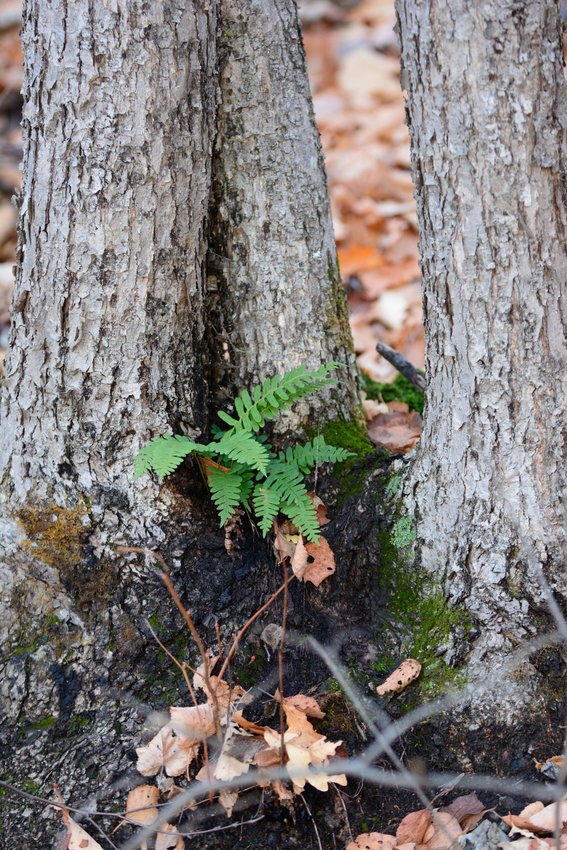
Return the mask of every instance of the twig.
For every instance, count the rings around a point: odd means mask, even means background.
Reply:
[[[376,349],[378,353],[394,366],[400,373],[418,389],[422,392],[425,392],[426,385],[424,376],[408,361],[399,353],[383,342],[379,341],[376,345]]]
[[[299,794],[300,797],[310,817],[315,833],[319,849],[319,850],[323,850],[323,848],[319,832],[315,820],[307,803],[303,794]]]
[[[278,653],[278,665],[279,695],[280,735],[281,739],[280,752],[280,764],[284,765],[285,751],[285,746],[284,731],[285,725],[284,702],[284,675],[283,671],[286,627],[288,606],[288,574],[285,559],[282,563],[282,569],[284,578],[283,587],[283,602],[282,621],[280,643]]]
[[[224,662],[219,673],[219,678],[222,678],[229,664],[236,652],[240,641],[242,637],[247,630],[264,611],[271,606],[276,599],[285,589],[286,584],[282,584],[278,589],[249,619],[237,633],[227,654]],[[295,578],[292,575],[291,579]]]

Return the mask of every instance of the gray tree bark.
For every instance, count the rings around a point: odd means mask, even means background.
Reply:
[[[537,629],[537,608],[546,605],[538,575],[543,571],[553,590],[564,597],[567,590],[565,550],[565,403],[567,384],[565,333],[567,321],[567,261],[565,155],[565,89],[562,64],[562,31],[558,3],[541,0],[521,4],[510,0],[447,3],[434,0],[398,0],[397,7],[418,213],[425,303],[427,396],[423,437],[410,482],[409,508],[417,515],[421,557],[428,570],[445,578],[450,602],[466,606],[482,630],[471,657],[471,669],[481,669]]]
[[[223,549],[223,534],[203,505],[207,496],[192,479],[185,488],[132,479],[132,457],[149,438],[172,431],[198,436],[207,428],[211,412],[233,389],[303,362],[312,368],[336,358],[343,363],[341,389],[316,398],[286,423],[319,425],[339,414],[350,419],[356,403],[356,382],[343,297],[338,288],[336,260],[318,138],[314,125],[293,0],[254,0],[239,10],[230,2],[83,0],[26,1],[23,21],[25,61],[24,172],[20,211],[20,260],[13,306],[13,329],[5,368],[1,410],[0,455],[3,506],[0,521],[0,609],[2,734],[9,758],[5,773],[18,784],[27,778],[43,791],[46,774],[68,748],[62,791],[65,797],[108,792],[109,784],[131,766],[128,748],[138,745],[145,712],[159,653],[140,620],[153,613],[174,636],[180,629],[164,589],[147,569],[116,554],[114,543],[157,547],[168,557],[177,585],[197,619],[217,618],[228,639],[274,582],[271,569],[241,578]],[[38,825],[32,838],[16,803],[5,821],[14,846],[51,847],[54,828]]]

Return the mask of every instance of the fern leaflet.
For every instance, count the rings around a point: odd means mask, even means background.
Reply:
[[[248,466],[261,472],[265,472],[269,461],[269,453],[267,448],[256,440],[248,431],[230,431],[223,434],[220,440],[210,444],[209,448],[214,447],[221,454],[231,459]]]
[[[241,474],[233,469],[225,471],[217,467],[207,468],[207,475],[212,499],[216,506],[219,513],[220,525],[224,525],[234,514],[236,509],[241,502],[241,495],[243,483]]]
[[[203,454],[209,454],[207,446],[193,442],[184,436],[176,435],[164,435],[151,441],[139,451],[135,459],[135,480],[146,472],[155,471],[160,478],[170,474],[178,467],[186,456],[194,451]]]
[[[263,484],[258,484],[254,490],[253,501],[254,511],[257,518],[259,526],[264,536],[266,536],[270,530],[273,522],[278,513],[280,504],[280,498],[277,492],[267,487]]]
[[[334,379],[327,377],[330,372],[337,368],[338,362],[322,365],[318,370],[310,372],[303,365],[282,375],[278,375],[266,379],[261,386],[255,386],[251,397],[247,390],[243,390],[234,401],[234,405],[237,419],[223,411],[219,411],[218,416],[236,431],[240,430],[256,432],[283,410],[299,399],[324,387],[335,383]]]
[[[311,441],[303,445],[297,445],[290,447],[285,451],[280,452],[278,456],[279,460],[289,463],[295,463],[302,473],[308,474],[317,464],[342,462],[354,454],[342,448],[338,448],[327,444],[323,436],[317,436]]]

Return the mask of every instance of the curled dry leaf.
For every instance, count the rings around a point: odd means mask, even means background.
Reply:
[[[205,682],[205,661],[203,661],[196,669],[193,678],[193,687],[197,690],[201,689],[201,690],[206,691]],[[207,657],[207,673],[210,679],[213,670],[220,658],[220,656],[215,656],[209,648],[206,653]]]
[[[541,772],[547,777],[551,779],[557,780],[564,769],[565,760],[563,755],[551,757],[544,762],[533,761],[537,770]]]
[[[376,688],[377,695],[382,695],[398,693],[402,692],[406,687],[418,678],[422,668],[420,663],[414,659],[406,659],[400,665],[381,685]]]
[[[447,812],[436,812],[432,818],[432,823],[426,834],[425,838],[428,850],[449,850],[454,844],[456,839],[462,834],[462,830],[458,821],[454,816]]]
[[[373,832],[366,834],[361,834],[353,841],[348,844],[346,850],[393,850],[396,845],[396,837],[386,834]]]
[[[65,822],[68,830],[67,845],[68,850],[103,850],[100,844],[96,841],[77,823],[73,819],[67,815]]]
[[[532,831],[535,831],[534,827],[542,830],[546,830],[551,834],[555,829],[557,820],[561,828],[567,820],[567,798],[565,797],[557,803],[553,803],[545,807],[535,814],[530,817],[529,821],[532,825]]]
[[[148,785],[141,785],[129,792],[127,799],[125,816],[128,821],[141,825],[147,825],[153,822],[158,816],[158,810],[155,806],[159,801],[159,790],[156,786]]]
[[[396,843],[400,845],[411,842],[418,844],[423,844],[425,839],[426,834],[431,825],[431,811],[425,809],[410,813],[403,818],[396,831]]]
[[[224,790],[219,793],[219,802],[224,808],[229,819],[232,815],[233,809],[238,799],[239,795],[237,791]]]
[[[306,716],[321,719],[325,717],[325,713],[320,708],[316,700],[312,697],[306,696],[302,694],[299,694],[286,697],[283,699],[284,707],[289,706],[293,707],[304,713]],[[275,698],[280,701],[279,691],[276,691]]]
[[[334,555],[328,543],[324,537],[320,537],[318,545],[311,542],[304,544],[301,535],[291,561],[291,566],[295,575],[299,580],[312,583],[316,586],[334,573],[336,568]]]
[[[155,850],[184,850],[185,846],[184,838],[178,834],[176,828],[170,824],[165,824],[160,827],[160,832],[156,835],[155,846]]]
[[[308,494],[312,501],[316,510],[317,516],[318,521],[320,526],[324,526],[330,522],[327,515],[327,509],[320,497],[313,492],[309,492]]]
[[[169,724],[175,733],[182,738],[191,740],[194,742],[202,741],[214,734],[216,729],[213,707],[209,702],[205,704],[189,707],[170,707],[171,720]]]
[[[147,745],[136,750],[138,758],[136,770],[144,776],[154,776],[164,768],[168,776],[178,776],[184,773],[192,762],[197,757],[199,749],[199,742],[176,735],[169,724],[162,728]]]
[[[544,805],[542,801],[537,801],[527,805],[521,812],[519,816],[527,819],[531,817],[544,809]]]

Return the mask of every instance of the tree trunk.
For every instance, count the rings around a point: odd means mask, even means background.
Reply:
[[[350,417],[357,403],[353,353],[345,298],[340,280],[320,142],[315,126],[295,0],[253,0],[245,5],[237,0],[222,0],[219,45],[221,99],[213,167],[213,189],[210,229],[208,281],[217,293],[215,314],[217,341],[225,345],[226,360],[216,359],[228,373],[224,384],[232,396],[238,388],[305,363],[311,369],[329,360],[341,361],[341,386],[299,406],[300,415],[311,412],[311,424],[319,419],[323,423],[336,416]],[[296,424],[299,417],[285,416],[285,426]]]
[[[201,436],[218,404],[235,388],[303,362],[314,368],[335,358],[343,362],[341,389],[306,404],[286,423],[316,426],[338,415],[349,419],[355,408],[356,384],[351,351],[339,350],[349,331],[340,289],[318,139],[313,123],[294,3],[248,3],[246,20],[230,2],[196,4],[172,0],[161,2],[27,2],[24,7],[23,40],[25,55],[24,175],[21,201],[20,264],[14,299],[12,336],[4,374],[0,464],[4,506],[0,526],[2,600],[0,606],[2,736],[6,758],[2,776],[45,793],[54,768],[65,799],[94,796],[115,804],[113,782],[128,773],[151,706],[186,701],[175,672],[150,635],[146,622],[150,617],[162,639],[184,658],[196,659],[163,586],[145,562],[116,554],[117,542],[159,548],[167,558],[175,584],[210,642],[216,620],[226,642],[278,583],[270,550],[245,529],[242,555],[230,559],[207,493],[194,470],[180,472],[174,482],[132,481],[132,460],[139,447],[152,437],[171,431]],[[6,814],[4,828],[13,845],[41,849],[54,844],[54,813],[44,810],[31,833],[16,800]],[[233,21],[236,45],[229,48]]]
[[[557,594],[566,595],[564,494],[566,482],[564,401],[567,387],[565,346],[567,265],[564,106],[560,4],[538,0],[522,5],[510,0],[478,3],[398,0],[399,29],[418,212],[425,306],[427,395],[423,438],[411,479],[410,509],[416,512],[422,561],[430,572],[444,576],[451,603],[466,605],[481,629],[470,663],[484,665],[537,629],[535,609],[546,602],[538,576],[542,569]]]

